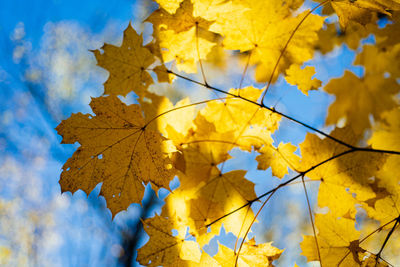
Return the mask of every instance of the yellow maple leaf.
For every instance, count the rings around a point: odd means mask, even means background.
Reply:
[[[399,155],[392,155],[387,158],[385,163],[376,175],[378,189],[384,190],[384,194],[378,198],[372,199],[372,205],[368,201],[364,207],[370,216],[384,224],[400,215],[400,188],[398,176],[394,174],[399,173],[400,159]],[[379,149],[400,150],[400,125],[399,121],[400,115],[400,110],[396,108],[383,114],[384,122],[377,124],[372,136],[369,141],[373,148]]]
[[[217,132],[240,131],[252,125],[257,125],[265,128],[272,133],[278,128],[281,116],[260,107],[243,99],[235,97],[229,97],[224,101],[217,101],[209,102],[206,107],[200,112],[209,121],[215,123]],[[262,92],[262,90],[251,86],[240,89],[232,89],[228,91],[230,94],[239,95],[244,98],[255,102],[259,99]]]
[[[180,233],[186,233],[188,226],[194,224],[190,217],[190,208],[189,201],[194,198],[196,188],[191,188],[187,189],[177,188],[170,194],[165,198],[165,204],[162,209],[161,216],[165,217],[170,219],[171,228],[175,229]],[[190,232],[192,230],[189,229],[189,233],[195,236],[195,234]],[[197,240],[200,244],[199,240]]]
[[[218,246],[218,252],[214,257],[214,258],[221,266],[222,267],[230,267],[235,266],[236,256],[233,250],[219,243]],[[238,266],[243,267],[251,267],[239,257],[237,264]]]
[[[174,14],[171,14],[162,8],[152,13],[145,21],[152,23],[154,31],[153,35],[158,40],[161,53],[165,62],[175,60],[178,69],[190,73],[198,71],[196,63],[200,59],[205,59],[210,52],[213,46],[215,46],[214,37],[212,33],[208,31],[209,26],[213,23],[199,16],[194,17],[193,10],[193,5],[190,0],[184,0]]]
[[[149,50],[142,45],[143,41],[142,36],[137,34],[130,24],[129,24],[125,31],[121,47],[119,47],[109,44],[104,44],[101,49],[103,52],[96,50],[94,52],[98,65],[107,70],[110,74],[104,85],[105,89],[105,94],[120,95],[124,96],[133,91],[139,96],[143,95],[149,85],[153,83],[153,80],[147,70],[150,65],[155,62],[155,57]]]
[[[193,120],[195,116],[195,107],[189,105],[191,104],[189,98],[185,98],[179,101],[174,106],[167,97],[151,93],[146,93],[143,98],[138,100],[144,112],[145,118],[147,121],[154,120],[148,127],[151,129],[157,130],[164,136],[178,144],[178,140],[173,140],[174,135],[171,130],[171,137],[167,129],[168,126],[172,127],[175,131],[183,135],[186,135],[190,128],[194,128]]]
[[[292,14],[302,3],[302,1],[293,0],[289,1],[273,0],[269,0],[255,1],[250,0],[241,2],[247,8],[240,17],[240,18],[233,16],[224,20],[218,31],[224,38],[223,44],[226,49],[239,50],[242,52],[251,52],[250,64],[256,64],[256,80],[260,82],[267,81],[281,53],[294,29],[300,22],[307,12],[306,11],[294,17]],[[293,63],[301,64],[313,57],[313,45],[318,39],[317,32],[322,26],[324,19],[317,15],[310,15],[302,24],[294,35],[281,60],[278,69],[274,76],[275,78]]]
[[[321,259],[323,266],[336,266],[340,263],[340,266],[360,266],[363,258],[365,250],[359,246],[359,237],[360,233],[355,228],[355,221],[350,219],[342,218],[338,219],[330,213],[326,214],[316,214],[315,219],[315,224],[318,231],[317,237]],[[318,251],[314,236],[304,236],[300,245],[302,250],[301,255],[307,256],[307,261],[319,261]]]
[[[385,197],[386,198],[379,199],[374,203],[373,207],[364,204],[363,207],[367,212],[370,218],[372,218],[380,222],[382,225],[387,223],[400,216],[400,195],[399,193],[400,189],[398,185],[390,191],[397,191],[395,194],[391,194]],[[385,228],[389,229],[394,225],[389,225]]]
[[[294,154],[297,147],[289,143],[283,144],[281,142],[277,148],[267,145],[262,147],[259,152],[262,153],[255,158],[258,162],[258,169],[267,170],[270,166],[273,175],[279,178],[283,178],[288,172],[288,168],[294,168],[291,166],[298,166],[300,159],[300,157]]]
[[[385,14],[390,16],[390,13],[386,10],[400,10],[400,2],[397,0],[360,0],[356,1],[348,0],[341,0],[337,1],[330,1],[331,4],[338,16],[341,27],[345,29],[348,24],[350,20],[355,21],[359,23],[364,25],[372,21],[373,16],[372,12],[377,12]]]
[[[259,244],[257,245],[254,238],[253,238],[248,241],[244,243],[240,253],[240,257],[247,263],[251,266],[272,266],[272,261],[277,260],[284,251],[272,246],[272,242]]]
[[[399,139],[400,133],[400,108],[395,108],[391,110],[384,113],[383,116],[384,121],[376,126],[373,134],[369,141],[369,143],[373,148],[380,149],[396,150],[400,150],[400,137]]]
[[[323,208],[324,207],[328,207],[332,214],[333,214],[337,217],[343,217],[350,218],[354,219],[357,211],[356,208],[357,201],[347,189],[347,187],[340,183],[331,182],[329,179],[326,182],[324,178],[320,184],[318,192],[318,206]]]
[[[206,234],[206,225],[245,204],[256,197],[254,190],[254,184],[244,178],[246,172],[242,170],[236,170],[224,174],[220,173],[214,175],[206,182],[204,182],[199,185],[195,194],[196,198],[191,201],[191,216],[195,224],[195,228],[197,232]],[[211,225],[211,229],[215,228],[219,230],[223,222],[226,232],[231,232],[240,237],[243,237],[245,232],[249,228],[254,215],[251,209],[242,209],[234,213],[215,224]]]
[[[199,263],[189,262],[189,263],[188,267],[221,267],[221,265],[212,257],[208,254],[204,252],[201,254],[201,258]]]
[[[259,244],[257,245],[254,238],[244,243],[240,253],[237,266],[243,267],[262,266],[273,266],[272,262],[280,257],[283,252],[284,251],[272,246],[272,242]],[[236,257],[236,253],[228,247],[219,244],[219,248],[218,252],[214,257],[221,265],[223,267],[230,267],[235,265]]]
[[[400,65],[392,63],[394,58],[399,58],[400,54],[400,45],[388,46],[380,47],[377,45],[364,45],[362,52],[358,54],[354,62],[355,65],[362,65],[365,69],[365,75],[380,75],[383,77],[389,76],[393,79],[396,79],[400,77]],[[383,90],[389,94],[395,89],[386,88],[387,89]]]
[[[213,175],[220,172],[216,166],[232,157],[228,153],[233,147],[232,142],[228,141],[233,139],[232,132],[217,133],[214,124],[209,122],[201,115],[199,113],[194,122],[195,126],[195,129],[189,130],[187,135],[183,136],[171,128],[169,128],[169,136],[179,136],[171,138],[181,140],[177,147],[183,155],[177,159],[184,162],[178,163],[181,168],[177,168],[184,174],[180,176],[181,187],[186,188],[196,186],[200,183],[209,179]]]
[[[271,132],[267,129],[266,128],[259,125],[251,125],[251,127],[246,127],[241,130],[243,131],[237,131],[236,134],[236,142],[235,142],[240,149],[250,152],[252,151],[252,149],[259,151],[262,146],[267,145],[272,145],[273,141],[272,137],[271,136]]]
[[[180,4],[183,0],[156,0],[157,3],[166,11],[171,14],[174,14],[178,8],[179,8]]]
[[[168,71],[165,65],[161,65],[154,67],[153,70],[156,74],[159,82],[165,82],[172,83],[176,77],[172,74],[168,73]],[[160,57],[162,56],[160,55],[159,55]]]
[[[311,90],[317,90],[321,85],[321,81],[315,78],[312,79],[312,77],[315,73],[315,68],[310,66],[307,66],[301,70],[300,65],[296,64],[292,64],[289,69],[287,69],[285,78],[288,83],[293,85],[297,85],[303,94],[308,95],[308,91]]]
[[[349,21],[346,27],[346,31],[341,30],[337,29],[336,23],[325,24],[325,27],[318,32],[319,38],[316,44],[316,49],[320,50],[324,54],[330,52],[337,46],[341,46],[344,42],[350,49],[355,50],[359,47],[361,40],[365,38],[378,27],[373,24],[362,25],[354,21]]]
[[[240,1],[213,0],[212,0],[191,0],[193,7],[193,12],[194,16],[199,16],[215,23],[218,24],[222,21],[228,16],[235,16],[239,12],[243,12],[244,7]],[[176,13],[180,6],[180,4],[185,0],[155,0],[161,7],[169,13],[172,14]]]
[[[150,240],[142,247],[138,251],[137,261],[142,264],[148,266],[184,266],[188,263],[185,261],[191,261],[196,263],[200,262],[201,256],[201,252],[198,244],[194,241],[189,241],[184,239],[181,234],[174,236],[172,232],[171,221],[167,218],[157,216],[153,218],[146,219],[143,223],[146,233],[150,236]]]
[[[86,115],[80,113],[74,114],[68,119],[63,121],[56,129],[63,138],[62,143],[72,144],[77,142],[81,145],[69,160],[64,164],[60,182],[62,192],[69,191],[74,192],[81,189],[89,194],[97,184],[103,182],[100,194],[104,196],[113,216],[120,211],[128,208],[131,203],[140,203],[144,193],[144,183],[152,182],[156,189],[161,187],[169,188],[169,183],[174,175],[174,170],[164,148],[164,140],[160,134],[152,130],[146,129],[139,105],[131,105],[127,106],[115,96],[93,98],[90,105],[96,116]]]
[[[400,91],[400,86],[393,77],[386,78],[381,74],[371,74],[364,77],[360,78],[351,72],[346,70],[343,77],[331,80],[324,88],[325,91],[336,96],[336,100],[330,105],[326,122],[328,124],[335,124],[342,118],[346,118],[346,125],[350,125],[354,129],[356,133],[361,133],[366,129],[370,128],[370,122],[369,118],[370,114],[377,120],[379,120],[382,112],[394,108],[397,104],[392,96]]]
[[[400,29],[399,25],[400,17],[400,11],[395,11],[397,12],[393,12],[393,14],[391,18],[392,23],[390,23],[383,28],[379,27],[374,28],[373,32],[375,36],[376,40],[376,46],[380,48],[381,49],[387,49],[393,46],[397,46],[399,44],[400,40]]]
[[[376,174],[380,167],[385,161],[386,157],[382,154],[363,151],[356,151],[342,155],[319,166],[306,174],[310,178],[314,180],[319,180],[323,183],[333,184],[342,187],[343,190],[346,189],[355,194],[357,199],[363,201],[375,197],[374,189],[368,179]],[[350,150],[350,149],[328,138],[321,139],[313,134],[307,134],[305,141],[300,146],[302,159],[298,168],[301,170],[306,170],[314,166],[335,156]],[[358,137],[350,127],[344,128],[336,128],[330,135],[353,146]],[[351,202],[347,203],[341,203],[344,205],[351,204]]]
[[[331,4],[339,18],[339,22],[342,29],[345,30],[350,20],[351,21],[355,21],[363,25],[370,23],[374,17],[372,11],[378,11],[382,12],[382,11],[386,13],[384,9],[380,8],[379,6],[373,7],[368,7],[361,5],[361,6],[351,1],[332,1]],[[356,2],[362,2],[361,0]]]

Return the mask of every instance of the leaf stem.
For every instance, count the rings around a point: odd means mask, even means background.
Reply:
[[[321,267],[322,267],[322,261],[319,246],[317,237],[316,230],[314,223],[311,207],[308,195],[307,190],[304,179],[304,174],[302,177],[302,182],[305,195],[307,203],[308,211],[310,220],[312,227],[314,237],[316,246],[317,248],[318,257],[320,264]]]
[[[198,22],[196,22],[196,47],[198,58],[198,59],[200,66],[201,72],[203,79],[204,83],[207,84],[207,82],[203,66],[202,61],[200,56],[199,43],[199,29]]]
[[[223,100],[227,98],[225,97],[223,98],[219,98],[206,100],[182,106],[173,108],[173,109],[168,110],[157,115],[148,121],[144,126],[145,127],[146,127],[152,122],[162,116],[166,114],[177,110],[194,106],[207,103],[213,101],[219,100]]]

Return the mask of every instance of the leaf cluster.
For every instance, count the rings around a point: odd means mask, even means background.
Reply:
[[[160,214],[143,221],[144,229],[151,239],[138,251],[137,260],[145,266],[269,266],[285,252],[269,243],[257,244],[248,234],[260,211],[281,188],[297,182],[302,183],[313,234],[304,236],[300,246],[308,261],[319,261],[321,266],[389,266],[392,259],[384,257],[384,249],[397,236],[400,219],[400,186],[398,177],[400,162],[400,110],[398,97],[400,72],[399,16],[400,2],[396,0],[321,1],[311,10],[303,10],[303,0],[280,1],[276,0],[156,0],[160,7],[145,20],[153,26],[152,40],[147,45],[131,25],[126,28],[121,46],[106,44],[94,52],[98,65],[110,73],[104,85],[104,96],[93,98],[90,104],[94,115],[76,113],[56,127],[65,144],[80,143],[79,148],[64,165],[60,181],[62,191],[74,192],[80,189],[88,194],[101,182],[101,194],[105,199],[113,217],[133,203],[141,203],[146,185],[150,183],[153,189],[168,188],[172,179],[177,176],[181,185],[168,195]],[[329,107],[325,125],[333,125],[334,131],[325,132],[265,104],[270,87],[281,76],[307,96],[311,90],[319,90],[335,96],[335,100]],[[329,53],[338,45],[346,45],[351,49],[359,48],[360,41],[371,34],[375,36],[375,45],[366,44],[358,51],[354,64],[364,66],[365,72],[360,77],[347,69],[342,77],[333,79],[325,84],[313,77],[316,68],[303,65],[318,52],[322,55]],[[225,171],[224,167],[234,149],[247,153],[255,153],[259,170],[271,169],[272,175],[281,180],[277,186],[260,195],[255,194],[255,185],[246,175],[246,163],[232,171]],[[176,87],[180,79],[214,92],[217,97],[193,103],[187,98],[181,99],[174,105],[168,97],[156,94],[154,89],[166,82]],[[237,57],[244,63],[241,81],[237,88],[220,88],[212,85],[207,78],[205,66],[222,68]],[[282,120],[288,120],[309,130],[302,144],[275,143],[273,135],[278,129]],[[218,253],[213,257],[202,250],[220,232],[222,227],[235,235],[238,240],[234,250],[219,244]],[[313,181],[319,184],[316,205],[327,212],[316,212],[309,200],[308,184]],[[254,70],[253,82],[266,86],[241,86],[250,69]],[[137,98],[137,103],[128,105],[116,96],[125,96],[132,91]],[[325,21],[325,17],[335,13],[339,18],[339,24]],[[390,22],[384,27],[377,26],[382,16]],[[261,209],[255,212],[251,206],[262,200]],[[193,78],[192,73],[200,73],[200,79]],[[322,6],[322,15],[314,14]]]

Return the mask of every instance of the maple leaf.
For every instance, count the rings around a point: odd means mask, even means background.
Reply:
[[[392,188],[391,192],[396,191],[396,193],[389,194],[383,198],[376,200],[373,207],[364,204],[363,207],[368,212],[369,217],[381,222],[382,225],[387,223],[400,216],[400,195],[399,193],[400,189],[398,185],[394,188]],[[393,227],[390,225],[385,229]]]
[[[329,108],[328,115],[326,119],[326,124],[332,124],[336,123],[342,118],[346,118],[346,124],[351,126],[357,133],[362,133],[365,129],[370,128],[369,114],[373,115],[374,119],[379,120],[382,112],[394,108],[397,104],[393,97],[396,93],[400,91],[400,85],[392,77],[386,78],[380,74],[371,74],[364,77],[360,78],[351,72],[346,70],[342,78],[332,79],[324,88],[325,91],[336,96],[336,100]]]
[[[250,63],[256,65],[256,71],[255,76],[257,81],[262,82],[268,80],[277,61],[296,25],[298,25],[307,12],[306,11],[293,18],[292,12],[298,8],[302,3],[302,1],[291,0],[283,2],[279,0],[243,1],[246,9],[240,17],[231,17],[226,19],[218,31],[224,38],[223,44],[226,49],[237,50],[251,53]],[[310,15],[303,23],[296,32],[281,59],[278,68],[278,72],[275,73],[275,78],[293,63],[300,64],[313,57],[313,45],[317,40],[317,32],[322,26],[324,18],[316,15]]]
[[[229,90],[230,94],[241,96],[243,98],[235,97],[229,97],[224,101],[215,101],[208,103],[206,107],[201,110],[201,114],[210,122],[214,123],[217,132],[224,133],[230,132],[233,137],[229,140],[234,140],[235,144],[242,149],[250,152],[253,148],[258,149],[267,144],[272,144],[273,141],[270,135],[278,128],[281,117],[275,113],[265,109],[263,109],[245,100],[257,101],[261,94],[262,90],[250,86],[242,89],[233,89]]]
[[[316,48],[324,54],[330,52],[337,46],[344,44],[346,44],[350,49],[355,50],[359,47],[361,40],[367,37],[372,32],[376,30],[377,26],[371,23],[366,25],[362,25],[358,23],[353,21],[349,21],[346,27],[345,31],[337,29],[336,23],[332,23],[328,24],[318,32],[319,38],[316,44]]]
[[[146,93],[143,99],[138,100],[142,109],[144,110],[145,119],[149,121],[154,119],[156,120],[147,126],[151,129],[159,131],[162,135],[173,141],[177,145],[179,144],[180,140],[173,140],[174,134],[172,130],[168,131],[168,127],[172,127],[174,131],[182,135],[186,135],[190,129],[194,127],[193,120],[195,116],[195,107],[189,105],[191,104],[189,98],[186,98],[179,101],[174,105],[171,102],[167,97],[151,93]]]
[[[372,136],[369,141],[369,143],[373,148],[384,149],[400,149],[400,138],[399,140],[400,132],[400,120],[399,122],[400,114],[400,108],[396,108],[391,110],[384,113],[383,118],[385,123],[380,123],[376,125],[375,130]]]
[[[337,181],[331,182],[329,178],[326,182],[324,178],[320,184],[318,192],[318,206],[323,208],[324,207],[328,207],[329,209],[335,216],[340,217],[350,218],[354,219],[357,211],[356,209],[357,201],[349,191],[347,186]]]
[[[204,252],[203,252],[201,256],[200,262],[199,263],[189,262],[189,263],[188,267],[199,267],[197,266],[206,267],[221,267],[221,265],[212,257],[208,254]]]
[[[114,216],[120,211],[128,208],[131,203],[140,203],[144,193],[144,183],[152,182],[156,189],[163,187],[169,189],[169,183],[174,174],[171,163],[163,148],[163,137],[157,132],[147,129],[139,106],[134,104],[127,106],[115,96],[93,98],[90,104],[95,116],[80,113],[74,114],[68,119],[63,121],[56,129],[63,138],[62,143],[72,144],[77,142],[81,145],[68,161],[64,164],[60,182],[62,192],[69,191],[74,192],[80,189],[89,194],[97,184],[103,182],[100,194],[104,196],[108,206]]]
[[[281,117],[273,112],[263,109],[243,99],[236,97],[229,97],[224,101],[215,101],[208,103],[206,107],[200,113],[209,121],[215,123],[217,132],[239,131],[254,125],[257,125],[267,129],[272,133],[278,128]],[[257,101],[262,93],[262,90],[251,86],[240,89],[233,89],[229,90],[229,94],[237,95],[248,100]]]
[[[179,234],[180,233],[186,233],[188,225],[193,225],[193,221],[191,220],[190,213],[190,207],[189,202],[195,195],[195,188],[191,188],[187,189],[178,188],[172,192],[174,193],[168,195],[165,199],[165,204],[162,209],[161,216],[165,217],[170,219],[170,223],[172,228],[177,230]],[[196,235],[190,231],[193,229],[189,229],[189,233],[194,236]],[[197,240],[200,245],[203,244]]]
[[[330,3],[337,14],[339,18],[339,22],[342,29],[345,30],[350,21],[355,21],[363,25],[370,23],[374,17],[371,11],[388,13],[380,6],[375,6],[357,5],[359,4],[352,1],[335,1]],[[363,2],[361,1],[355,1],[358,2]]]
[[[314,261],[319,260],[318,253],[318,249],[320,252],[321,260],[323,265],[330,266],[336,266],[340,264],[343,266],[359,266],[363,258],[365,250],[359,247],[359,237],[360,233],[354,228],[355,222],[354,220],[343,218],[337,219],[330,213],[326,214],[316,214],[315,219],[315,224],[319,232],[316,238],[318,239],[319,249],[316,248],[315,238],[312,236],[305,236],[301,243],[302,255],[306,256],[308,261]]]
[[[157,3],[166,11],[171,14],[174,14],[178,8],[179,8],[180,4],[183,0],[156,0]]]
[[[359,0],[355,1],[349,0],[330,1],[331,4],[338,16],[341,27],[345,29],[348,24],[350,20],[356,21],[361,24],[366,24],[372,21],[373,16],[372,12],[377,12],[385,14],[390,16],[390,13],[386,10],[400,10],[400,2],[397,0]]]
[[[400,77],[400,64],[393,64],[390,59],[397,58],[400,54],[400,46],[398,46],[387,48],[380,48],[376,46],[370,45],[364,45],[362,52],[358,54],[354,62],[355,65],[360,65],[365,67],[365,75],[380,75],[384,76],[388,74],[393,78]]]
[[[197,188],[194,199],[190,202],[191,208],[191,216],[195,224],[195,229],[201,234],[205,234],[207,224],[241,206],[256,197],[253,183],[244,178],[246,172],[242,170],[238,170],[225,173],[217,173],[210,177],[208,181],[200,184]],[[236,236],[243,237],[245,229],[249,227],[254,215],[251,210],[242,209],[242,210],[231,215],[225,218],[218,223],[211,226],[211,228],[215,228],[218,233],[222,222],[227,232],[233,232]]]
[[[273,266],[272,262],[280,257],[283,252],[284,251],[272,246],[272,242],[268,243],[259,244],[257,245],[254,238],[253,238],[248,241],[244,243],[238,259],[238,266],[244,267],[259,266]],[[219,244],[219,248],[218,252],[214,257],[221,265],[223,267],[228,267],[233,266],[236,260],[236,253],[228,247]]]
[[[399,121],[400,115],[400,110],[396,108],[383,114],[383,122],[376,125],[372,136],[368,141],[370,145],[374,148],[379,149],[391,149],[399,151],[400,149],[400,125]],[[379,177],[378,184],[382,187],[387,189],[391,194],[396,195],[400,193],[398,186],[399,185],[398,180],[399,179],[392,175],[399,172],[400,158],[397,154],[388,156],[386,161],[377,175],[378,179]]]
[[[159,216],[142,221],[146,232],[152,238],[142,248],[138,249],[138,253],[137,260],[142,264],[148,266],[185,266],[186,261],[191,261],[196,263],[200,262],[201,254],[199,246],[196,242],[186,240],[180,235],[174,236],[172,233],[171,221],[166,218]]]
[[[307,66],[301,70],[300,65],[294,64],[290,66],[290,67],[286,72],[287,76],[285,78],[288,83],[293,85],[297,85],[303,94],[308,95],[308,91],[311,90],[316,90],[320,87],[322,82],[316,78],[312,79],[312,77],[315,73],[315,68],[310,66]]]
[[[391,18],[392,23],[391,23],[385,27],[381,28],[382,27],[377,27],[372,30],[372,32],[374,35],[376,39],[376,46],[381,49],[388,49],[388,48],[397,46],[400,40],[399,34],[400,30],[399,24],[400,16],[400,12],[396,11],[398,12],[393,12],[393,14]]]
[[[172,15],[167,11],[162,8],[152,13],[145,21],[149,22],[153,24],[154,33],[153,34],[159,42],[158,44],[164,61],[167,62],[175,60],[177,65],[178,70],[182,70],[189,73],[196,72],[197,68],[196,64],[197,60],[205,59],[212,48],[216,44],[213,40],[213,34],[207,30],[213,22],[205,19],[199,16],[195,17],[193,15],[193,5],[190,0],[185,0],[180,5],[176,12]]]
[[[387,158],[385,163],[376,175],[378,188],[384,190],[384,194],[379,196],[379,198],[371,199],[373,205],[369,205],[368,201],[364,207],[370,216],[384,224],[400,215],[400,186],[398,176],[393,174],[399,172],[400,158],[398,155],[392,155]],[[375,127],[375,131],[369,141],[373,148],[386,149],[391,149],[400,150],[400,125],[399,121],[400,115],[400,110],[396,108],[383,114],[385,122],[377,124]]]
[[[297,150],[297,147],[289,143],[286,144],[280,143],[277,148],[270,146],[265,146],[260,149],[261,156],[260,154],[255,158],[258,162],[258,169],[266,170],[271,167],[273,175],[279,178],[283,178],[288,172],[288,167],[297,166],[300,160],[298,156],[294,154],[294,151]]]
[[[98,65],[107,70],[110,74],[104,85],[105,89],[104,94],[122,95],[124,96],[133,91],[140,96],[144,94],[149,85],[153,83],[153,80],[147,70],[150,65],[155,62],[155,57],[149,50],[142,45],[143,41],[142,35],[138,35],[130,24],[129,24],[125,31],[121,47],[119,47],[109,44],[104,44],[101,49],[103,52],[99,50],[93,51],[95,55]]]
[[[200,113],[196,118],[194,122],[196,129],[188,132],[187,136],[183,137],[181,134],[179,138],[178,136],[179,143],[177,147],[183,155],[177,159],[181,161],[178,165],[182,167],[178,169],[185,175],[180,175],[181,186],[182,188],[193,187],[204,181],[207,181],[211,175],[218,171],[217,165],[224,162],[230,158],[229,151],[233,148],[232,143],[225,140],[232,140],[233,136],[231,132],[220,133],[216,132],[215,125],[207,121]],[[179,135],[170,127],[169,133],[175,132],[173,135]]]
[[[314,180],[320,180],[322,184],[320,190],[324,190],[322,196],[317,199],[321,200],[320,206],[330,205],[329,208],[339,217],[348,212],[354,215],[354,201],[345,202],[341,201],[341,207],[336,207],[337,203],[333,200],[336,198],[351,199],[348,194],[355,194],[356,199],[360,201],[365,201],[376,196],[374,189],[368,178],[373,177],[379,170],[386,158],[384,155],[377,153],[371,153],[363,151],[355,151],[351,153],[346,153],[350,149],[328,138],[322,139],[312,134],[307,134],[306,138],[300,146],[302,157],[299,168],[301,170],[306,170],[318,165],[321,162],[328,160],[326,163],[313,169],[306,176]],[[345,128],[337,128],[331,134],[331,136],[339,139],[352,145],[358,138],[350,127]],[[342,153],[345,153],[340,157],[331,159]],[[331,193],[332,197],[328,197]]]

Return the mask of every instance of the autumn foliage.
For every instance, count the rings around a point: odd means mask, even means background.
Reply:
[[[167,196],[161,214],[143,221],[143,226],[150,239],[138,252],[137,261],[146,266],[269,266],[285,252],[269,243],[258,244],[247,236],[258,216],[258,210],[252,210],[253,203],[262,201],[261,210],[279,190],[294,183],[302,183],[312,233],[303,237],[300,247],[307,261],[319,261],[321,266],[388,266],[399,262],[395,255],[400,219],[400,109],[399,105],[400,51],[400,0],[342,0],[313,3],[314,10],[304,10],[302,0],[156,0],[160,7],[145,20],[153,26],[152,40],[144,45],[142,37],[130,25],[125,29],[121,46],[106,44],[94,52],[98,65],[110,73],[104,85],[104,96],[93,98],[90,104],[93,114],[76,113],[56,127],[63,143],[72,144],[77,142],[81,145],[63,167],[60,183],[63,192],[82,190],[88,194],[101,182],[101,192],[113,217],[133,203],[141,203],[146,185],[150,183],[153,190],[168,189],[173,178],[178,177],[180,186]],[[318,129],[266,104],[270,88],[281,76],[307,96],[311,90],[319,90],[336,97],[327,110],[326,124],[332,131]],[[315,67],[302,65],[318,53],[322,57],[339,45],[346,45],[357,53],[354,65],[361,65],[365,71],[360,77],[347,69],[342,77],[332,79],[324,84],[314,77]],[[281,180],[278,186],[266,189],[264,194],[256,195],[253,184],[246,176],[246,163],[232,171],[225,171],[224,166],[234,149],[255,154],[259,170],[271,170],[273,176]],[[214,85],[207,77],[206,65],[222,69],[232,58],[242,62],[241,81],[253,70],[253,86],[225,88]],[[200,90],[211,90],[214,97],[194,104],[187,98],[180,99],[174,105],[168,97],[157,94],[155,88],[168,82],[176,87],[179,80],[198,85]],[[309,132],[299,145],[273,141],[283,119],[299,125]],[[219,233],[222,227],[235,235],[239,241],[234,250],[219,243],[218,254],[211,256],[202,250]],[[309,184],[313,181],[319,185],[315,207],[310,201]],[[137,98],[136,104],[127,105],[121,99],[132,91]],[[373,34],[375,43],[360,45],[361,40]],[[324,20],[335,12],[339,22]]]

